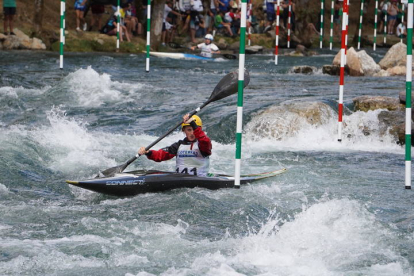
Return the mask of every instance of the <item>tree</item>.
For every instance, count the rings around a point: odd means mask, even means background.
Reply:
[[[153,0],[151,6],[152,13],[151,16],[151,46],[156,50],[161,42],[161,38],[163,21],[163,17],[165,4],[166,0]]]
[[[34,29],[35,34],[41,34],[42,30],[43,13],[44,9],[44,0],[35,0],[34,3],[34,25],[35,31]]]

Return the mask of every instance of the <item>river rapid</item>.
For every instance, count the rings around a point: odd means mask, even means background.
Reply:
[[[151,58],[151,73],[145,73],[145,55],[98,53],[70,53],[65,56],[65,70],[59,70],[58,55],[50,52],[0,51],[0,275],[186,275],[262,275],[414,275],[413,191],[404,189],[404,148],[396,144],[393,137],[373,132],[366,137],[360,130],[364,127],[378,129],[378,111],[363,113],[346,110],[344,117],[344,134],[342,143],[337,142],[337,110],[339,77],[321,74],[322,65],[331,63],[336,52],[324,51],[313,57],[279,57],[279,65],[275,67],[272,55],[246,55],[246,67],[250,72],[251,83],[244,91],[244,105],[242,155],[242,174],[257,173],[286,168],[287,173],[236,189],[207,190],[199,188],[147,194],[126,198],[109,197],[67,185],[65,179],[78,180],[93,177],[99,170],[121,164],[134,155],[140,146],[147,146],[180,120],[182,115],[206,101],[221,78],[238,68],[238,61],[219,60],[214,62],[186,61]],[[231,96],[209,105],[200,112],[204,129],[212,139],[213,151],[210,162],[210,172],[234,174],[237,96]],[[351,108],[353,97],[365,95],[379,95],[397,98],[399,91],[405,90],[405,77],[345,77],[344,105]],[[332,107],[320,125],[311,125],[302,118],[286,113],[282,116],[260,116],[265,109],[282,107],[292,103],[306,105],[321,101]],[[140,157],[126,170],[141,169],[174,170],[175,161],[156,163]],[[313,75],[292,74],[288,71],[295,65],[312,65],[320,69]],[[177,130],[154,147],[158,149],[181,139],[184,135]],[[375,53],[369,52],[377,62],[385,55],[385,49]],[[258,131],[261,119],[267,122],[267,129]]]

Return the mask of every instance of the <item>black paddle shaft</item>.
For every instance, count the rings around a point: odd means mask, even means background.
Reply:
[[[198,113],[202,109],[210,103],[224,98],[236,93],[238,90],[238,83],[239,85],[238,76],[238,70],[230,73],[221,79],[214,89],[208,100],[199,107],[189,113],[190,117]],[[100,172],[97,177],[101,177],[102,175],[106,177],[112,176],[117,173],[123,172],[129,165],[137,159],[140,155],[137,154],[133,157],[123,164],[115,167],[110,168]],[[171,128],[164,134],[145,148],[146,152],[147,151],[179,127],[183,123],[181,121]],[[246,69],[244,72],[244,88],[249,84],[250,80],[249,72]]]

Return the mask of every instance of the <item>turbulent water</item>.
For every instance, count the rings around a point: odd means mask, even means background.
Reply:
[[[144,55],[112,54],[68,54],[65,58],[65,70],[59,70],[58,55],[54,53],[1,51],[0,59],[0,275],[238,275],[414,275],[413,211],[414,197],[412,190],[404,190],[404,149],[396,144],[393,137],[379,134],[377,112],[345,112],[343,143],[337,143],[336,102],[338,98],[338,77],[324,75],[320,72],[312,75],[290,74],[289,69],[295,65],[312,65],[319,68],[332,62],[333,52],[325,51],[314,57],[280,57],[276,67],[271,55],[247,56],[246,67],[250,72],[251,82],[244,92],[244,129],[242,153],[242,173],[255,173],[287,168],[287,173],[237,189],[208,190],[202,189],[181,189],[163,193],[141,195],[130,198],[117,198],[105,196],[67,185],[65,179],[77,180],[93,177],[99,170],[121,164],[134,155],[140,146],[147,146],[180,120],[181,116],[205,102],[221,78],[238,67],[238,61],[195,62],[151,59],[151,73],[145,73]],[[208,105],[201,113],[205,130],[213,140],[210,172],[234,174],[236,111],[236,95]],[[344,105],[351,107],[353,97],[363,95],[378,95],[398,97],[398,92],[405,89],[405,77],[345,77]],[[305,106],[317,102],[330,105],[320,125],[311,125],[302,117],[287,112],[264,116],[261,112],[268,109],[279,110],[292,103]],[[173,170],[175,161],[159,163],[140,158],[127,169],[150,169]],[[154,147],[165,147],[184,136],[178,130]],[[366,137],[360,130],[365,127],[375,130]],[[386,51],[371,54],[378,62]],[[267,131],[255,127],[267,121]]]

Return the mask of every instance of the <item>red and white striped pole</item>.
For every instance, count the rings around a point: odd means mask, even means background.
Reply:
[[[290,38],[291,30],[291,16],[292,8],[292,4],[291,0],[289,0],[288,17],[288,21],[287,26],[288,30],[287,43],[287,48],[290,48],[290,42],[291,36]]]
[[[343,103],[344,81],[345,68],[346,60],[346,49],[347,27],[347,23],[348,17],[347,19],[348,7],[348,2],[349,1],[345,0],[343,6],[342,30],[341,49],[340,77],[339,86],[339,91],[338,114],[338,141],[341,142],[342,140],[342,123],[343,107]]]
[[[275,30],[276,34],[275,45],[275,53],[274,51],[275,59],[275,65],[279,64],[278,63],[278,59],[279,43],[279,36],[280,12],[280,0],[277,0],[277,4],[276,21],[276,26]]]

